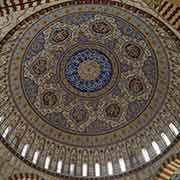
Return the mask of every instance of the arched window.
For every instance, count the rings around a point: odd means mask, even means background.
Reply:
[[[154,141],[153,140],[152,145],[157,155],[161,154],[161,151],[158,144]]]
[[[12,135],[11,138],[11,146],[15,148],[19,148],[18,147],[20,143],[20,137],[16,136],[17,135]]]
[[[28,148],[29,148],[29,144],[25,144],[27,145],[24,145],[23,150],[22,148],[21,156],[24,157],[26,156]]]
[[[169,126],[169,127],[173,133],[177,136],[179,133],[179,131],[174,124],[170,123]]]
[[[75,165],[74,164],[70,164],[70,175],[74,175],[75,167]]]
[[[47,169],[49,169],[50,161],[51,159],[49,155],[47,158],[46,156],[45,164],[44,168]]]
[[[1,123],[4,119],[4,116],[2,115],[0,115],[0,121]]]
[[[123,158],[120,158],[119,161],[120,168],[122,172],[125,172],[126,170],[126,166],[125,162]]]
[[[166,145],[169,146],[171,143],[169,139],[165,133],[161,133],[161,136]]]
[[[101,164],[97,163],[95,165],[95,176],[99,177],[100,175],[100,165]]]
[[[109,175],[113,175],[113,169],[112,162],[108,162],[107,165],[108,173]]]
[[[148,151],[144,148],[141,150],[144,158],[145,162],[149,162],[150,161],[150,157]]]
[[[57,173],[61,173],[62,171],[62,162],[63,161],[59,160],[57,166]]]
[[[82,174],[83,176],[87,176],[88,172],[88,167],[86,163],[84,163],[82,167]]]
[[[4,138],[6,138],[11,129],[11,127],[7,127],[3,133],[2,136]]]
[[[33,159],[33,163],[36,164],[38,159],[39,153],[41,152],[37,151],[34,153]]]

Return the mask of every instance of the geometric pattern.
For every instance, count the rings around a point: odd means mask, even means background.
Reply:
[[[162,107],[167,95],[170,75],[168,58],[160,41],[157,34],[152,31],[149,26],[137,17],[122,9],[118,9],[118,12],[124,13],[124,16],[110,12],[104,15],[103,9],[99,11],[89,10],[70,13],[58,10],[39,21],[29,26],[29,29],[21,35],[19,44],[14,50],[13,56],[10,61],[10,77],[9,81],[11,92],[13,99],[21,113],[25,118],[27,122],[36,121],[32,124],[42,133],[41,123],[48,124],[48,128],[56,128],[57,132],[71,133],[79,135],[107,135],[115,131],[122,140],[132,135],[142,128],[148,125],[157,114]],[[133,127],[133,130],[129,130],[125,133],[121,129]],[[87,8],[85,4],[82,8]]]
[[[75,175],[81,175],[81,167],[84,162],[92,162],[88,165],[92,170],[88,176],[94,176],[94,164],[98,162],[102,165],[103,175],[107,175],[104,164],[110,161],[117,162],[122,156],[127,164],[127,170],[135,169],[145,164],[141,151],[142,147],[149,147],[149,142],[155,139],[161,150],[165,150],[165,144],[158,138],[162,131],[170,131],[167,126],[172,122],[178,125],[179,111],[180,84],[179,67],[179,51],[180,43],[178,38],[161,22],[152,16],[134,7],[116,2],[88,1],[74,1],[57,5],[34,14],[23,21],[9,32],[0,45],[2,60],[0,65],[1,89],[0,113],[6,117],[2,120],[3,128],[10,126],[12,130],[4,140],[8,140],[9,146],[17,152],[21,152],[25,144],[29,145],[30,151],[25,158],[31,161],[33,155],[38,149],[40,153],[37,168],[42,169],[47,156],[52,157],[49,169],[53,174],[57,161],[62,159],[65,170],[62,175],[67,175],[69,164],[73,162],[77,166]],[[153,153],[149,156],[157,157]],[[114,169],[118,175],[119,170]]]
[[[154,50],[148,43],[143,34],[139,29],[135,29],[132,24],[119,17],[106,15],[99,13],[91,12],[83,13],[66,15],[60,21],[58,20],[46,26],[38,33],[34,37],[26,49],[21,66],[22,72],[21,85],[24,89],[24,93],[27,100],[31,105],[34,111],[49,124],[59,129],[76,133],[94,135],[109,132],[113,130],[127,125],[133,121],[146,110],[147,106],[151,101],[156,89],[157,81],[159,74],[157,69],[163,66],[167,66],[165,70],[169,70],[167,62],[160,63],[158,68],[157,61]],[[73,103],[66,104],[67,100],[73,98]],[[31,28],[36,28],[35,23]],[[94,110],[94,104],[96,104],[96,110]],[[167,71],[166,76],[170,73]]]

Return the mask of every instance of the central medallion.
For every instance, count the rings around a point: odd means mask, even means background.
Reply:
[[[116,82],[119,75],[118,67],[118,63],[115,56],[107,49],[103,46],[99,44],[91,43],[86,43],[86,44],[74,46],[67,50],[61,62],[60,60],[60,65],[58,74],[60,74],[59,84],[64,87],[72,93],[81,97],[86,98],[99,97],[105,93],[106,93],[113,87]]]
[[[85,49],[83,49],[79,51],[74,53],[67,62],[65,69],[65,74],[66,78],[71,85],[75,88],[82,92],[94,92],[102,89],[110,82],[112,75],[112,65],[110,61],[106,55],[99,51],[95,49],[89,48]]]
[[[100,73],[100,65],[95,61],[97,60],[86,60],[80,64],[78,68],[78,73],[81,79],[86,80],[96,80],[98,77]]]

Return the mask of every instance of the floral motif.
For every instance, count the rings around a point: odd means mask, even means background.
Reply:
[[[143,67],[142,68],[142,72],[143,70],[144,74],[151,84],[153,84],[153,80],[155,79],[156,74],[155,69],[156,65],[155,62],[154,62],[152,57],[151,56],[149,57],[148,58],[144,63]]]
[[[52,107],[58,103],[58,98],[55,92],[51,91],[49,91],[45,92],[43,95],[42,93],[42,98],[41,96],[43,106],[50,107]]]
[[[48,68],[47,64],[47,60],[44,58],[39,58],[41,59],[37,59],[33,64],[31,68],[32,68],[33,73],[37,76],[39,76],[45,73],[45,71],[46,73]]]
[[[119,116],[121,112],[121,110],[119,104],[117,104],[113,103],[113,104],[108,105],[105,110],[106,116],[109,118],[115,118],[119,117]]]
[[[61,128],[62,127],[66,128],[67,124],[67,120],[64,116],[62,112],[52,112],[54,113],[49,113],[45,116],[46,118],[47,119],[51,121],[55,127],[59,128],[59,124],[61,124]]]
[[[26,58],[28,60],[32,58],[32,56],[35,56],[36,55],[44,49],[45,39],[44,40],[44,35],[45,34],[41,33],[33,40],[28,49],[28,52]]]
[[[111,26],[107,23],[103,21],[99,21],[101,22],[96,22],[93,24],[92,25],[92,30],[97,33],[103,34],[107,34],[108,33],[112,30]]]
[[[70,35],[69,31],[66,29],[57,29],[53,31],[51,35],[51,39],[53,43],[60,43],[66,40]]]
[[[138,59],[141,55],[142,52],[140,47],[138,47],[140,46],[135,44],[131,42],[126,44],[125,44],[124,48],[125,52],[126,53],[128,57],[135,59]]]
[[[27,98],[31,101],[30,102],[34,103],[37,97],[38,93],[38,85],[31,79],[26,77],[24,80],[24,90],[26,93]]]
[[[136,96],[143,93],[145,89],[145,86],[143,81],[142,78],[138,77],[132,77],[134,78],[130,78],[128,82],[128,88],[129,92]]]
[[[145,109],[145,106],[147,102],[144,100],[136,100],[134,101],[129,103],[128,106],[128,111],[126,117],[129,121],[131,119],[137,117],[142,110],[144,107]]]
[[[76,106],[72,109],[71,114],[72,120],[76,122],[74,123],[80,124],[88,120],[89,114],[87,110],[84,106]]]

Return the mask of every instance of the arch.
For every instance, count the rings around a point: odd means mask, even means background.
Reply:
[[[142,154],[145,161],[145,162],[149,162],[150,160],[150,158],[148,150],[146,148],[142,148],[144,149],[141,149]]]
[[[122,158],[119,159],[119,164],[121,172],[126,172],[127,167],[126,169],[126,163],[124,159]]]
[[[105,155],[104,160],[105,160],[104,163],[105,163],[104,166],[106,167],[106,171],[108,172],[106,172],[108,176],[112,176],[114,173],[114,162],[112,158],[112,154],[110,150],[111,149],[106,149],[105,153],[103,154]]]
[[[76,149],[72,149],[71,152],[69,164],[69,174],[72,176],[76,174],[77,159],[77,153]]]
[[[88,174],[88,167],[87,163],[84,163],[82,166],[82,176],[87,176]]]
[[[38,158],[36,164],[37,165],[41,166],[43,164],[42,161],[42,153],[44,149],[45,145],[45,141],[46,142],[44,138],[39,137],[36,135],[35,134],[34,142],[32,142],[29,153],[28,154],[30,160],[31,158],[32,163],[34,158],[35,152],[39,151],[37,152],[39,152]]]
[[[90,167],[89,158],[89,154],[87,150],[85,150],[84,149],[83,154],[81,161],[81,168],[82,168],[81,172],[82,176],[88,176],[89,174],[89,165]]]
[[[46,141],[45,144],[45,145],[40,155],[38,163],[39,166],[46,169],[46,170],[48,169],[52,169],[52,160],[54,156],[55,145],[52,141],[52,144],[50,141]]]
[[[40,152],[39,151],[35,151],[35,153],[34,153],[32,162],[35,164],[37,163],[39,156]]]
[[[102,164],[100,159],[100,155],[101,155],[99,151],[97,149],[94,153],[93,159],[94,163],[93,167],[94,165],[93,170],[94,168],[94,176],[99,177],[97,176],[101,176],[102,172]]]
[[[170,130],[174,133],[174,134],[176,137],[179,133],[179,131],[175,124],[171,123],[169,125]]]
[[[19,174],[14,174],[14,175],[9,177],[8,180],[46,180],[38,175],[30,173],[21,173]]]
[[[24,135],[26,134],[27,130],[27,126],[24,122],[22,123],[19,121],[17,125],[13,130],[12,134],[16,137],[21,141]]]

